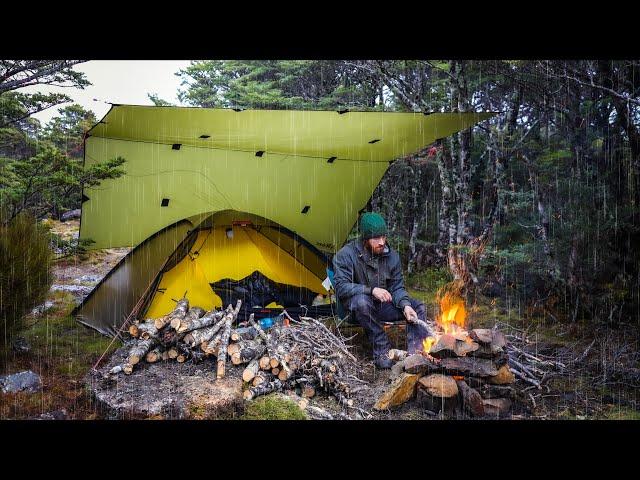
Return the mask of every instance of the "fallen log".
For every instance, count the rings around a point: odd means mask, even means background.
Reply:
[[[510,412],[512,405],[512,401],[507,398],[492,398],[490,399],[484,399],[483,404],[485,412],[485,415],[501,418],[507,416]]]
[[[512,399],[512,400],[516,398],[516,391],[513,387],[509,386],[497,385],[485,384],[481,386],[481,394],[484,399],[499,398],[508,398]]]
[[[158,361],[162,358],[162,354],[159,348],[155,348],[146,354],[145,359],[148,363],[154,363]]]
[[[258,372],[260,367],[257,359],[253,359],[249,364],[244,370],[242,375],[243,381],[248,382],[252,381]]]
[[[256,375],[253,379],[252,382],[252,386],[258,386],[264,384],[262,383],[267,383],[273,378],[270,373],[269,373],[265,371],[258,371]]]
[[[417,399],[420,405],[428,410],[435,412],[453,413],[458,404],[458,387],[455,380],[448,376],[439,374],[431,374],[421,378],[418,382],[418,395]]]
[[[388,358],[394,361],[401,361],[405,359],[408,355],[408,352],[404,350],[392,349],[390,349],[388,353]]]
[[[283,386],[281,380],[275,379],[269,382],[264,383],[255,387],[252,387],[244,392],[243,396],[245,400],[251,400],[261,395],[265,395],[274,391],[280,390]]]
[[[258,357],[262,356],[266,350],[266,345],[260,342],[254,341],[247,341],[239,344],[240,346],[238,351],[232,355],[232,362],[236,365],[249,362]]]
[[[391,385],[381,396],[376,402],[373,408],[377,410],[386,410],[400,405],[412,398],[415,394],[415,387],[418,380],[419,376],[406,373],[402,373],[398,378],[393,381]]]
[[[482,378],[495,376],[499,373],[492,361],[486,359],[466,357],[459,357],[457,358],[442,358],[440,361],[441,368],[448,374],[468,376],[467,375],[482,377]]]
[[[188,299],[184,298],[177,302],[177,304],[174,310],[168,314],[162,317],[160,317],[154,320],[154,324],[157,330],[160,330],[170,323],[174,318],[182,318],[186,315],[189,308],[189,303]]]
[[[497,375],[488,378],[487,381],[488,383],[498,385],[510,384],[515,382],[515,377],[514,373],[510,370],[509,366],[505,364],[498,369]]]
[[[178,333],[187,333],[192,331],[202,329],[214,325],[218,322],[223,318],[225,314],[225,310],[211,310],[203,315],[203,316],[196,319],[191,320],[188,325],[185,323],[180,325],[177,329]]]
[[[140,338],[145,339],[156,337],[158,335],[158,331],[155,325],[153,320],[149,320],[149,321],[142,323],[137,326]]]
[[[434,362],[429,360],[425,355],[421,354],[413,354],[405,358],[403,362],[404,371],[411,374],[417,374],[421,376],[427,373],[431,373],[442,369]]]
[[[193,348],[203,343],[211,340],[225,325],[225,321],[224,316],[220,321],[212,326],[192,331],[186,335],[183,339],[184,342]]]
[[[191,307],[183,318],[175,317],[171,319],[170,325],[173,329],[177,331],[183,325],[187,330],[190,324],[195,320],[201,317],[205,314],[205,310],[199,307]]]
[[[242,301],[238,299],[235,310],[225,316],[225,323],[219,347],[218,346],[217,363],[216,379],[220,379],[224,377],[225,373],[227,358],[227,351],[232,324],[240,309]]]
[[[468,386],[464,380],[457,380],[456,383],[460,392],[462,408],[463,412],[467,413],[474,417],[480,417],[484,415],[484,408],[482,396],[478,391]]]
[[[132,365],[136,365],[151,349],[157,342],[153,339],[146,340],[142,340],[138,341],[136,345],[129,351],[128,358],[128,363]]]
[[[316,392],[315,387],[314,389],[313,385],[307,383],[302,387],[302,391],[301,393],[303,397],[307,398],[311,398],[315,396]]]

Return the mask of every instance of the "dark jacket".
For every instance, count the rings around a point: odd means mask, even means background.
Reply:
[[[370,295],[374,287],[385,288],[392,296],[393,305],[401,309],[411,304],[408,293],[404,288],[400,258],[397,252],[386,245],[383,253],[378,256],[373,255],[365,248],[361,239],[355,239],[347,244],[336,253],[333,259],[334,279],[336,294],[344,306],[348,305],[348,301],[353,295],[360,294]]]

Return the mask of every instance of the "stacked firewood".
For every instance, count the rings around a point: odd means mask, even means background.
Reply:
[[[504,416],[510,412],[516,393],[512,385],[515,381],[515,376],[510,367],[505,336],[499,330],[483,329],[476,329],[468,332],[464,330],[454,334],[438,334],[430,345],[425,345],[426,351],[411,355],[401,350],[390,350],[388,357],[397,362],[392,369],[392,374],[395,378],[391,385],[377,401],[374,408],[378,410],[385,410],[401,404],[414,397],[423,408],[430,412],[451,415],[462,413],[472,417],[493,416]]]
[[[247,387],[243,397],[248,400],[273,392],[294,393],[301,399],[310,399],[320,392],[331,395],[346,408],[360,411],[349,396],[365,383],[357,375],[361,369],[356,358],[349,350],[344,338],[331,332],[322,322],[310,317],[302,317],[298,320],[289,317],[286,325],[276,325],[266,332],[254,319],[253,313],[249,318],[249,328],[232,328],[241,306],[240,299],[234,309],[230,304],[226,310],[214,310],[207,312],[198,307],[189,308],[188,299],[181,299],[173,311],[162,317],[132,324],[128,330],[134,340],[124,363],[111,369],[110,374],[124,373],[129,375],[143,359],[148,363],[168,360],[200,362],[213,355],[216,359],[216,378],[222,378],[225,374],[227,361],[236,366],[245,366],[242,377]],[[370,415],[362,410],[364,416]]]
[[[129,333],[135,340],[129,351],[126,362],[111,369],[110,374],[120,373],[131,374],[133,370],[143,359],[150,364],[163,360],[174,360],[181,363],[191,359],[195,364],[210,356],[216,356],[216,378],[224,378],[229,350],[234,345],[229,342],[240,340],[240,335],[231,328],[240,310],[241,303],[239,299],[234,309],[230,304],[226,310],[212,310],[208,312],[199,307],[189,308],[188,299],[180,299],[173,311],[162,317],[132,324],[129,328]]]

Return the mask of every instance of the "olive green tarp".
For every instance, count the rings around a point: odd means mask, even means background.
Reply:
[[[74,312],[86,324],[111,333],[121,324],[158,272],[169,251],[184,240],[186,233],[171,227],[186,221],[194,228],[217,212],[230,211],[266,219],[294,234],[320,252],[331,254],[341,247],[391,162],[401,157],[415,153],[436,140],[470,127],[495,113],[418,113],[208,109],[202,108],[114,105],[104,118],[88,132],[85,142],[85,166],[120,156],[126,159],[124,175],[83,191],[80,239],[90,238],[95,242],[89,248],[140,247],[113,270],[125,267],[128,274],[111,275],[97,287]],[[155,242],[148,240],[164,229],[172,230],[152,256],[147,250]],[[128,281],[116,280],[129,274]],[[132,273],[140,270],[148,272],[143,275]],[[128,301],[121,299],[126,289]]]

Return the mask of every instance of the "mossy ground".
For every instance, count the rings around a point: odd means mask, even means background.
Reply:
[[[26,328],[19,334],[32,346],[28,353],[17,353],[6,350],[2,353],[5,373],[11,373],[31,369],[42,377],[43,387],[41,392],[31,394],[21,393],[0,395],[0,419],[21,419],[30,418],[46,412],[65,409],[70,418],[85,419],[96,418],[97,414],[84,386],[84,376],[103,353],[107,350],[107,355],[119,347],[120,343],[116,341],[111,344],[111,339],[78,323],[69,314],[74,305],[73,298],[67,292],[52,292],[56,304],[41,317],[28,319]]]
[[[280,395],[275,394],[271,394],[266,396],[257,398],[251,401],[247,402],[244,414],[238,418],[241,420],[307,420],[306,414],[300,409],[296,403]]]

